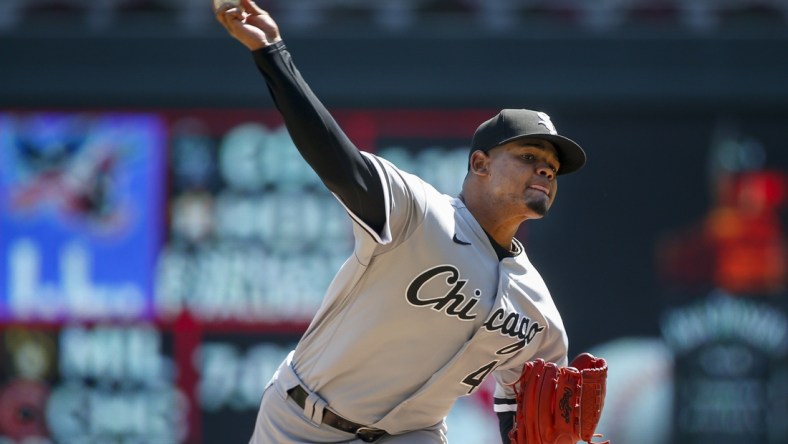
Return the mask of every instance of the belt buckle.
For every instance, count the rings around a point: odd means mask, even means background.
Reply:
[[[387,433],[383,430],[365,426],[357,429],[356,432],[356,437],[362,440],[362,441],[371,443],[377,440],[385,435]]]

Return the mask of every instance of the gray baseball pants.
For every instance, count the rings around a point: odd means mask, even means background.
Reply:
[[[250,444],[288,444],[339,443],[365,444],[360,440],[348,433],[314,422],[303,409],[287,396],[287,390],[300,382],[288,364],[288,358],[279,369],[263,395]],[[442,422],[429,428],[394,436],[387,436],[375,442],[377,444],[447,444],[446,425]],[[314,407],[310,411],[315,412]]]

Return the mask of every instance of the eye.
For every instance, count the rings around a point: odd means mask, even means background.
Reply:
[[[529,162],[533,162],[537,160],[537,159],[536,155],[529,153],[524,153],[519,156],[524,160]],[[558,167],[553,164],[549,164],[549,167],[554,174],[557,174],[558,170]]]

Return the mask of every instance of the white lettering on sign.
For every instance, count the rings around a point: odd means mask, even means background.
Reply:
[[[140,385],[159,386],[170,380],[173,366],[169,359],[161,355],[161,336],[152,326],[119,327],[111,326],[99,326],[92,329],[80,327],[70,327],[63,330],[60,337],[60,372],[65,379],[97,379],[98,384],[107,383],[136,386]]]
[[[682,430],[694,433],[715,433],[724,434],[759,433],[767,426],[763,408],[768,402],[767,386],[761,381],[749,379],[723,380],[700,379],[693,379],[691,383],[683,382],[679,383],[678,389],[684,399],[690,399],[690,403],[680,410],[677,421]]]
[[[265,386],[293,346],[286,347],[269,344],[256,346],[244,351],[234,344],[223,342],[210,342],[202,344],[196,355],[195,363],[200,374],[200,381],[198,389],[200,407],[205,410],[212,411],[227,408],[238,410],[252,410],[257,408]]]
[[[144,313],[145,303],[144,293],[134,282],[98,283],[92,278],[93,258],[87,248],[78,241],[70,241],[54,254],[58,255],[59,279],[46,282],[42,276],[43,255],[47,252],[30,238],[21,238],[11,242],[9,250],[9,267],[8,280],[9,310],[12,317],[19,319],[37,319],[50,320],[60,317],[83,319],[92,319],[104,317],[129,318],[139,317]]]
[[[686,352],[708,343],[720,340],[737,340],[777,357],[783,357],[788,351],[788,318],[780,311],[767,305],[757,303],[747,300],[740,300],[720,294],[705,302],[668,312],[662,325],[663,335],[670,346],[678,352]]]
[[[155,389],[147,389],[130,392],[124,391],[120,392],[91,388],[74,383],[62,385],[53,390],[48,402],[47,411],[47,422],[53,437],[59,442],[148,442],[175,443],[182,442],[188,431],[187,415],[189,410],[186,396],[174,387],[163,387]]]
[[[53,388],[47,403],[46,413],[47,423],[54,441],[60,443],[90,442],[137,443],[182,443],[188,432],[188,418],[190,407],[187,397],[174,385],[175,369],[171,358],[162,351],[162,335],[150,324],[128,326],[100,325],[91,328],[80,326],[66,327],[61,331],[59,341],[59,367],[62,383]]]
[[[171,247],[165,250],[160,259],[155,300],[158,313],[166,317],[173,317],[184,310],[188,310],[199,319],[206,321],[236,320],[240,321],[295,320],[310,319],[318,308],[325,290],[336,272],[347,257],[347,253],[296,253],[286,256],[265,253],[261,245],[226,243],[203,247],[196,253]]]

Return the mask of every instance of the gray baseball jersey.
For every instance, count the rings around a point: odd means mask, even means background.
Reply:
[[[285,391],[298,383],[324,401],[323,406],[350,420],[395,434],[432,427],[443,420],[458,397],[474,393],[486,377],[493,374],[497,383],[495,397],[514,398],[511,385],[518,379],[523,363],[537,357],[566,366],[567,362],[567,339],[561,318],[542,279],[517,241],[518,254],[499,260],[485,232],[460,199],[442,194],[416,176],[403,172],[384,159],[364,153],[374,164],[383,186],[387,214],[385,226],[376,233],[349,210],[354,226],[355,244],[353,254],[344,264],[326,292],[323,303],[286,365],[294,376],[283,382]],[[272,382],[283,376],[279,371]]]

